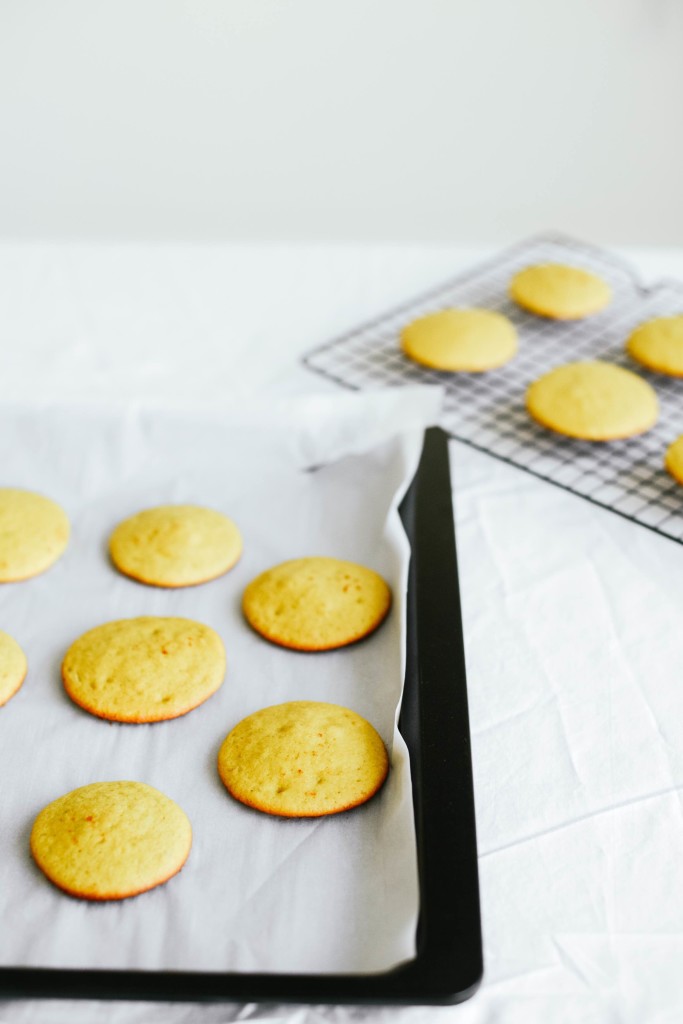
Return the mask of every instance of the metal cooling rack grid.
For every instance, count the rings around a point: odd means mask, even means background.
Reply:
[[[672,440],[683,433],[683,380],[652,374],[637,366],[625,353],[624,341],[637,324],[652,317],[683,313],[683,283],[666,280],[646,289],[631,268],[603,250],[555,234],[528,240],[437,289],[308,353],[303,362],[313,371],[351,389],[402,385],[410,382],[439,383],[446,389],[442,425],[453,437],[683,544],[683,490],[663,469],[664,452]],[[530,383],[552,368],[568,361],[600,358],[638,372],[654,386],[660,402],[660,420],[649,433],[628,440],[603,443],[577,441],[551,433],[530,420],[523,399]],[[418,317],[449,306],[479,306],[499,311],[511,319],[519,332],[519,353],[509,365],[483,374],[450,374],[419,367],[401,354],[398,341],[400,327]],[[571,263],[603,276],[613,286],[614,298],[608,309],[583,321],[563,323],[538,318],[519,309],[507,296],[509,278],[525,265],[545,262]]]

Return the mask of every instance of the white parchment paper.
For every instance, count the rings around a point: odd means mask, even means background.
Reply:
[[[127,408],[3,407],[0,411],[0,484],[38,489],[64,505],[73,527],[66,556],[47,573],[30,581],[0,586],[0,627],[15,637],[27,654],[30,671],[22,689],[0,712],[0,965],[14,965],[246,971],[362,972],[386,969],[412,956],[418,903],[410,777],[405,745],[396,730],[405,648],[405,595],[409,549],[395,509],[417,466],[424,427],[436,417],[439,396],[435,389],[419,388],[375,394],[314,397],[230,412],[204,413]],[[264,706],[294,699],[323,700],[350,706],[375,724],[391,752],[392,770],[382,793],[362,809],[327,819],[289,822],[257,813],[231,800],[218,778],[215,763],[222,738],[244,716]],[[48,801],[89,781],[135,779],[154,785],[178,802],[192,820],[194,840],[190,858],[179,876],[152,892],[118,903],[95,905],[64,896],[44,878],[31,861],[27,842],[34,817]],[[100,721],[70,703],[60,682],[60,662],[68,645],[84,631],[107,620],[146,614],[187,616],[209,624],[224,638],[229,666],[224,686],[207,703],[178,720],[152,725],[124,725]],[[310,656],[276,648],[252,633],[242,619],[239,599],[251,577],[278,561],[308,554],[328,554],[368,564],[388,578],[394,593],[393,611],[384,626],[368,640],[342,651]],[[203,586],[173,591],[145,587],[118,574],[108,562],[107,537],[118,520],[144,507],[165,502],[196,502],[223,510],[238,522],[246,543],[242,560],[227,576]]]

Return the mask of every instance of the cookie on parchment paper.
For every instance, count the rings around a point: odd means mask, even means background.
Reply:
[[[65,690],[74,702],[96,716],[114,721],[136,723],[163,721],[181,716],[201,704],[219,689],[225,676],[226,659],[223,641],[213,629],[193,620],[174,617],[143,616],[135,618],[111,621],[88,631],[75,641],[67,651],[62,664],[62,676]]]
[[[53,500],[31,491],[14,488],[0,488],[0,583],[21,581],[40,574],[52,566],[59,558],[67,547],[70,531],[69,521],[63,509]]]
[[[242,539],[238,527],[226,515],[213,509],[186,504],[160,506],[144,510],[124,520],[114,530],[108,543],[113,564],[124,574],[140,582],[160,587],[175,588],[196,585],[210,581],[228,572],[240,558],[242,551]]]
[[[27,659],[19,644],[7,633],[0,631],[0,707],[8,702],[20,688],[23,683],[27,673]]]
[[[368,635],[380,625],[388,613],[391,602],[391,591],[381,576],[372,570],[354,563],[327,557],[305,557],[284,562],[260,574],[246,588],[243,597],[243,610],[248,623],[265,638],[281,646],[303,651],[324,651],[348,645]]]
[[[189,855],[192,839],[191,825],[183,810],[169,797],[149,785],[132,781],[95,782],[79,788],[51,802],[36,817],[30,837],[31,852],[36,863],[51,882],[70,895],[96,901],[117,900],[140,894],[165,882],[181,869]]]
[[[370,723],[352,710],[327,702],[295,701],[262,709],[242,720],[229,734],[221,746],[218,757],[218,768],[221,779],[232,796],[244,804],[272,815],[287,817],[315,817],[333,814],[353,808],[369,800],[382,787],[389,769],[389,759],[381,737]]]

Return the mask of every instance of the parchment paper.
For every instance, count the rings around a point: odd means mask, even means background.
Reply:
[[[0,586],[0,627],[15,637],[27,654],[30,672],[21,690],[0,712],[0,964],[9,965],[251,971],[363,972],[387,969],[413,955],[418,902],[410,776],[405,746],[396,729],[405,651],[405,595],[409,549],[395,509],[417,466],[424,427],[436,418],[439,395],[435,389],[417,388],[379,394],[324,396],[227,412],[174,412],[163,409],[5,406],[0,409],[0,484],[38,489],[63,504],[72,522],[72,538],[65,556],[47,573],[30,581]],[[392,771],[382,793],[362,809],[327,819],[289,822],[257,813],[230,799],[214,767],[220,742],[242,717],[264,706],[294,699],[326,700],[351,707],[374,723],[391,751]],[[31,861],[27,842],[35,815],[50,800],[89,781],[135,779],[154,785],[178,802],[192,820],[194,839],[189,861],[179,875],[154,891],[122,902],[95,905],[65,896],[49,883]],[[99,721],[71,703],[60,684],[60,662],[68,645],[84,631],[107,620],[144,614],[187,616],[209,624],[224,638],[228,661],[226,680],[216,696],[181,719],[152,725],[124,725]],[[242,619],[239,599],[251,577],[278,561],[307,554],[328,554],[367,564],[386,576],[395,599],[389,619],[373,637],[346,650],[310,656],[276,648],[252,633]],[[242,560],[227,576],[203,586],[170,591],[147,587],[119,575],[108,562],[106,543],[110,531],[121,518],[154,504],[187,501],[222,509],[240,525],[246,543]]]

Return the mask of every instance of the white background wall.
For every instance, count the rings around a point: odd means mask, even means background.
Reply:
[[[545,227],[559,227],[601,242],[683,245],[683,0],[0,0],[0,234],[7,236],[67,236],[502,241]]]

